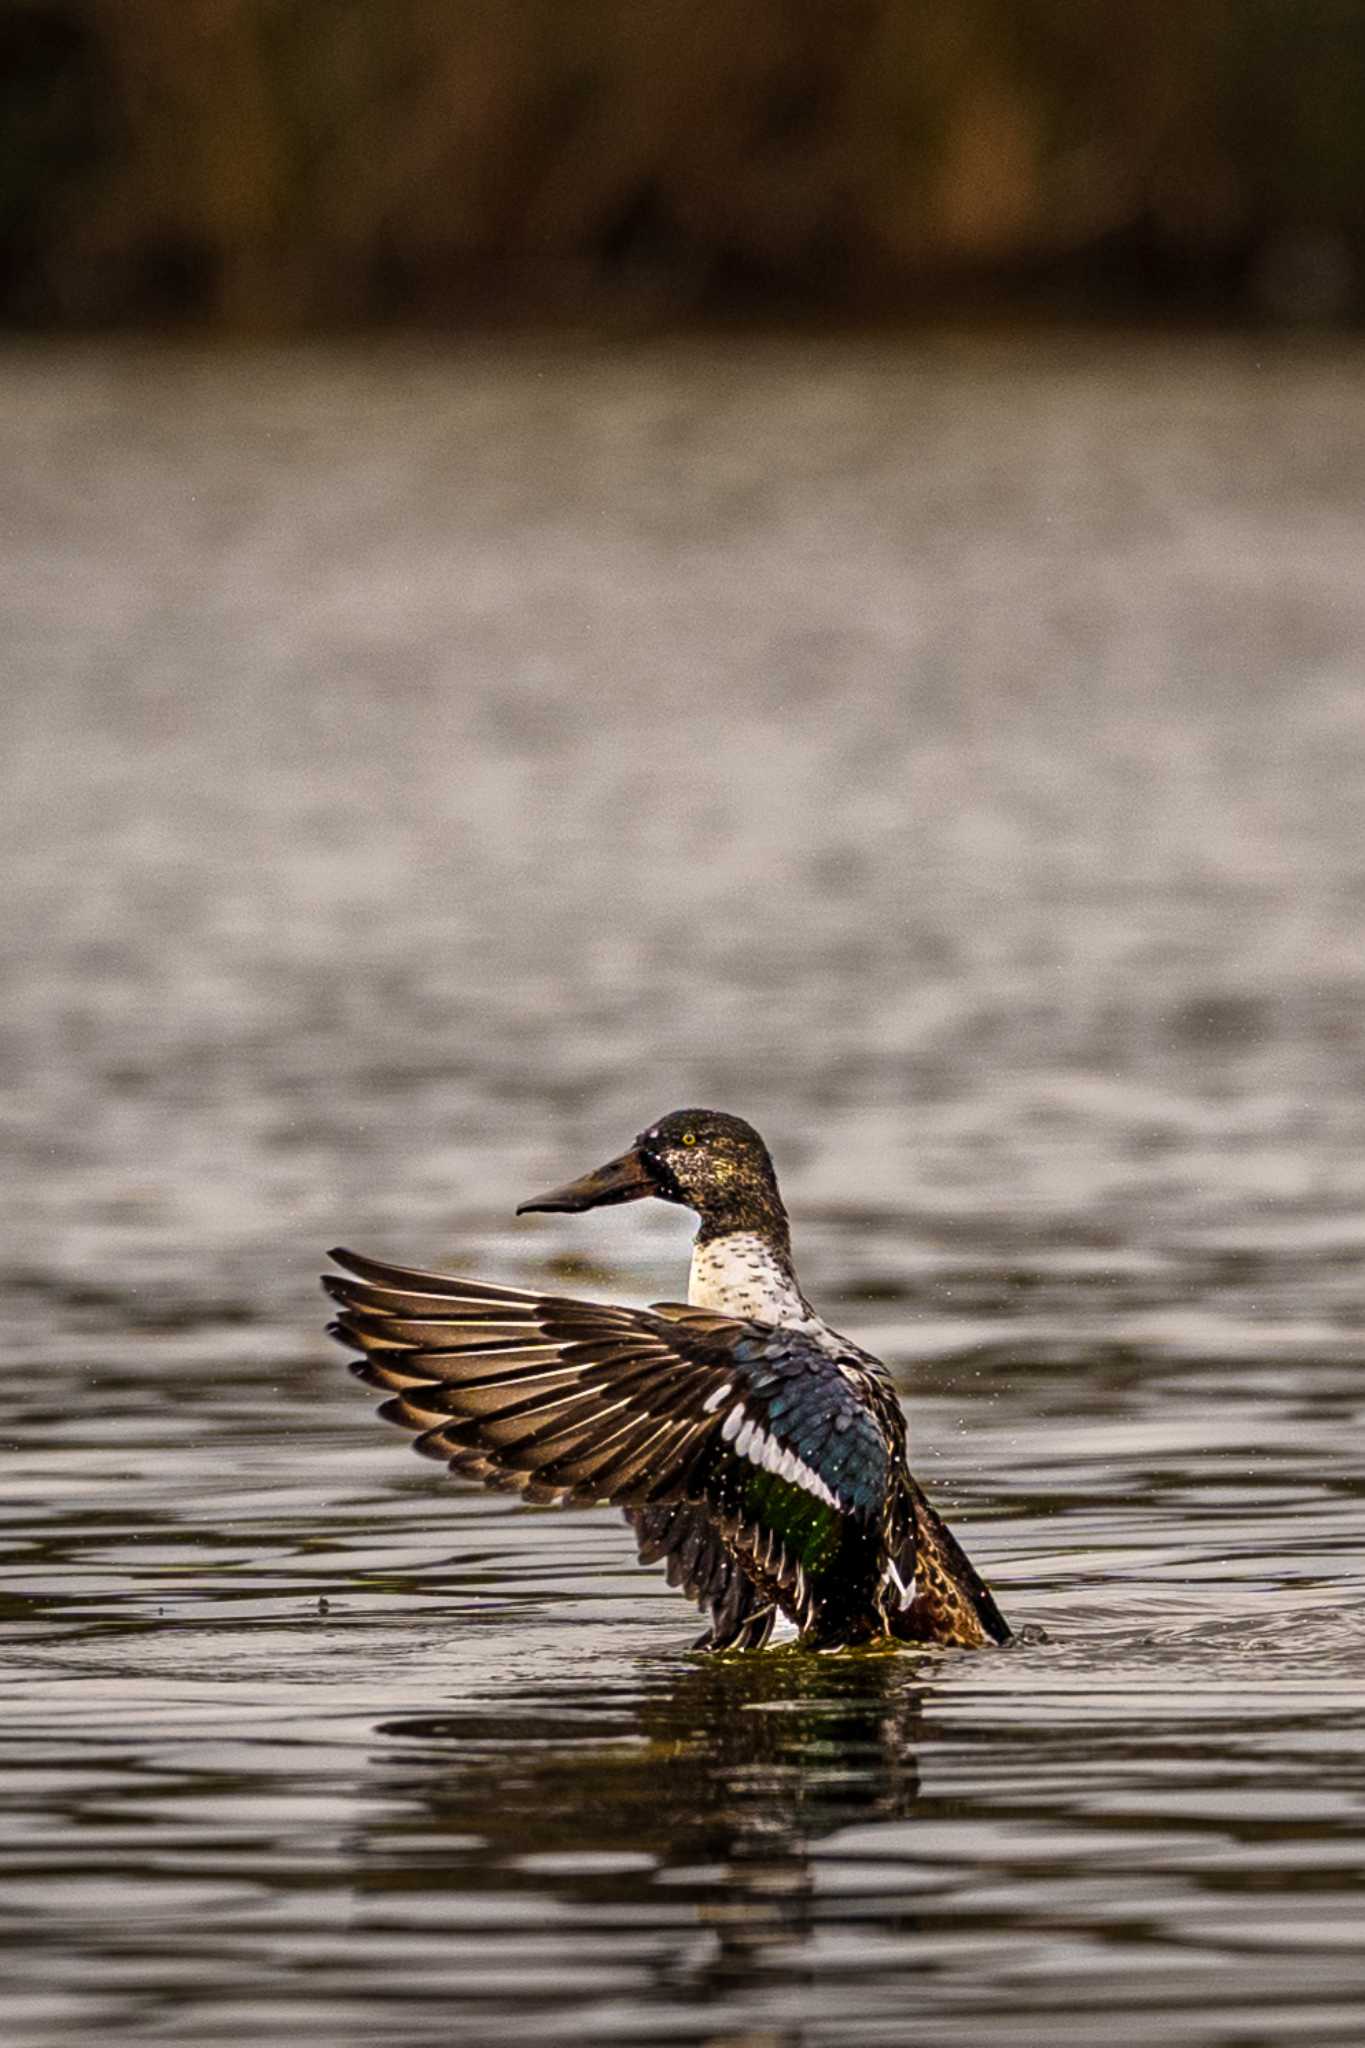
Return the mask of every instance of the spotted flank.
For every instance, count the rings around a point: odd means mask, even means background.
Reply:
[[[831,1330],[804,1301],[791,1267],[785,1215],[762,1140],[738,1119],[683,1111],[646,1131],[633,1151],[527,1207],[575,1210],[654,1194],[695,1207],[702,1217],[689,1304],[639,1309],[493,1285],[336,1251],[324,1285],[338,1307],[330,1332],[356,1356],[352,1370],[387,1395],[380,1412],[458,1475],[541,1504],[613,1505],[626,1513],[645,1563],[655,1563],[709,1618],[698,1647],[721,1650],[762,1648],[780,1615],[794,1622],[809,1647],[828,1649],[882,1638],[967,1644],[1006,1640],[1009,1631],[987,1590],[906,1469],[904,1415],[884,1367]]]

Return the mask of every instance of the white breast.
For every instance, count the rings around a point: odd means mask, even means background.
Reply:
[[[778,1259],[766,1241],[756,1233],[738,1232],[694,1245],[688,1295],[690,1305],[723,1314],[789,1327],[808,1327],[816,1321],[785,1262]]]

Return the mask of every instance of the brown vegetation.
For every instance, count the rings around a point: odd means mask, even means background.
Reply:
[[[981,284],[1066,277],[1145,296],[1240,293],[1250,277],[1269,298],[1319,297],[1328,313],[1349,311],[1365,216],[1365,13],[1345,0],[952,0],[550,0],[12,0],[0,25],[4,136],[0,167],[0,301],[12,317],[66,321],[190,316],[238,327],[291,327],[400,316],[439,320],[549,311],[683,314],[741,303],[870,308]]]

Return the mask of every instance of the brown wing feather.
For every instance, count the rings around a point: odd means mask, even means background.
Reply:
[[[626,1518],[635,1529],[642,1563],[665,1562],[667,1583],[680,1589],[711,1617],[710,1626],[693,1647],[716,1650],[763,1647],[771,1633],[777,1617],[776,1603],[764,1596],[726,1545],[706,1509],[685,1503],[626,1510]]]
[[[614,1502],[626,1506],[683,1496],[700,1452],[718,1430],[721,1419],[707,1402],[727,1385],[726,1333],[741,1335],[743,1326],[674,1309],[667,1315],[469,1283],[431,1272],[393,1267],[340,1250],[331,1256],[349,1271],[324,1283],[340,1308],[331,1333],[361,1356],[352,1367],[366,1382],[391,1394],[380,1413],[415,1433],[420,1451],[447,1459],[462,1474],[521,1491],[536,1501]]]

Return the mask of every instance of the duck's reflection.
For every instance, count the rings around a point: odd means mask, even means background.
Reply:
[[[916,1749],[925,1693],[925,1662],[902,1655],[827,1658],[783,1653],[700,1664],[632,1699],[542,1695],[532,1703],[399,1719],[383,1724],[386,1825],[361,1862],[369,1893],[419,1884],[443,1891],[550,1892],[602,1936],[654,1914],[679,1936],[662,1944],[651,1971],[657,1993],[717,2004],[806,1939],[814,1918],[813,1846],[844,1828],[903,1817],[918,1797]]]

